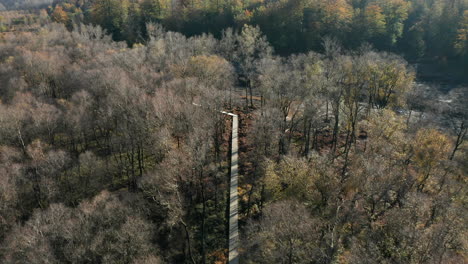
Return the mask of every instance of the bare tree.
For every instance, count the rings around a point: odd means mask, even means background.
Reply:
[[[266,207],[259,223],[249,223],[248,232],[245,238],[247,247],[244,255],[246,263],[309,263],[311,259],[316,259],[320,254],[320,250],[317,246],[319,235],[314,230],[320,229],[320,223],[311,217],[306,208],[296,201],[282,201]]]

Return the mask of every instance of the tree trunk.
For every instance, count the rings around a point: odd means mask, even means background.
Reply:
[[[246,87],[245,90],[245,96],[246,108],[247,110],[249,102],[248,97],[248,87]]]
[[[229,108],[232,109],[232,87],[233,89],[232,85],[230,85],[229,92]]]
[[[305,139],[304,156],[307,157],[308,157],[310,150],[310,145],[311,123],[312,122],[308,121],[305,133]]]
[[[311,148],[313,150],[318,150],[318,131],[317,129],[313,129],[312,139],[312,143]]]
[[[251,108],[254,108],[253,99],[253,91],[252,86],[250,80],[249,82],[249,86],[250,100]]]
[[[202,212],[201,231],[201,243],[202,249],[201,247],[202,263],[205,264],[206,264],[206,257],[205,228],[206,208],[206,200],[204,188],[202,172],[201,170],[200,175],[201,192],[202,198]]]
[[[332,154],[335,155],[337,145],[339,129],[339,110],[337,110],[334,115],[335,120],[334,125],[332,139]]]
[[[288,259],[288,264],[292,264],[293,262],[293,241],[292,243],[291,239],[287,242],[289,242]]]
[[[326,115],[325,122],[328,123],[329,115],[329,103],[327,99],[326,102]]]
[[[457,134],[457,140],[456,140],[454,148],[450,156],[450,160],[454,160],[453,159],[455,155],[455,154],[459,148],[463,143],[467,132],[467,128],[465,127],[464,122],[462,122],[460,128],[460,130]]]
[[[251,203],[251,197],[252,197],[255,185],[256,184],[252,184],[252,186],[249,192],[248,200],[247,205],[247,219],[250,215]]]
[[[188,246],[189,256],[192,263],[192,264],[196,264],[196,263],[193,256],[191,245],[190,235],[186,224],[182,219],[180,221],[184,228],[186,235],[186,239]]]
[[[408,116],[406,123],[407,128],[409,125],[412,113],[412,111],[410,108]]]
[[[264,97],[262,93],[260,99],[261,106],[260,110],[261,108],[261,116],[263,116],[263,111],[264,101]]]
[[[137,155],[138,160],[139,176],[141,177],[143,174],[144,169],[143,162],[143,149],[141,145],[139,143],[138,148],[138,157]]]
[[[26,148],[25,143],[22,136],[21,130],[22,129],[18,128],[18,137],[24,154],[25,153],[26,155]]]

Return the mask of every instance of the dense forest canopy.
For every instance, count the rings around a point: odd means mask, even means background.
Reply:
[[[322,52],[321,37],[331,36],[337,39],[348,48],[357,48],[365,42],[371,43],[377,49],[400,53],[413,60],[425,57],[447,60],[467,61],[467,38],[468,0],[289,0],[267,1],[258,0],[238,1],[214,1],[122,0],[55,0],[53,9],[60,8],[57,12],[66,14],[66,19],[62,16],[57,20],[65,23],[82,22],[99,24],[114,36],[115,40],[126,40],[130,43],[141,42],[145,40],[144,24],[148,22],[162,23],[168,29],[191,35],[209,32],[219,37],[223,29],[229,27],[240,28],[245,24],[258,25],[279,54],[288,54],[313,50]]]
[[[415,69],[401,56],[389,51],[400,51],[408,56],[441,56],[460,61],[466,58],[466,1],[450,1],[333,1],[173,1],[59,0],[45,10],[0,12],[0,263],[226,263],[229,213],[230,119],[214,110],[224,109],[239,114],[239,214],[241,263],[463,263],[467,261],[467,117],[468,93],[466,87],[455,88],[440,95],[416,84]]]
[[[5,9],[13,10],[14,9],[24,9],[33,8],[46,7],[54,2],[52,1],[54,0],[0,0],[0,10],[3,10],[1,9],[2,5]]]

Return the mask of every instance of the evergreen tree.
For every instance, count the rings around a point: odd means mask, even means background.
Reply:
[[[128,8],[129,4],[128,0],[96,0],[92,6],[91,10],[92,20],[94,23],[100,25],[110,33],[111,33],[115,40],[124,40],[123,32],[128,19]]]

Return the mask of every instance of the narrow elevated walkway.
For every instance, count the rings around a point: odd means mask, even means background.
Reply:
[[[238,155],[238,116],[233,114],[229,114],[232,118],[232,138],[231,161],[230,190],[230,199],[229,222],[229,264],[238,264],[239,262],[238,243],[239,245],[238,218]]]

